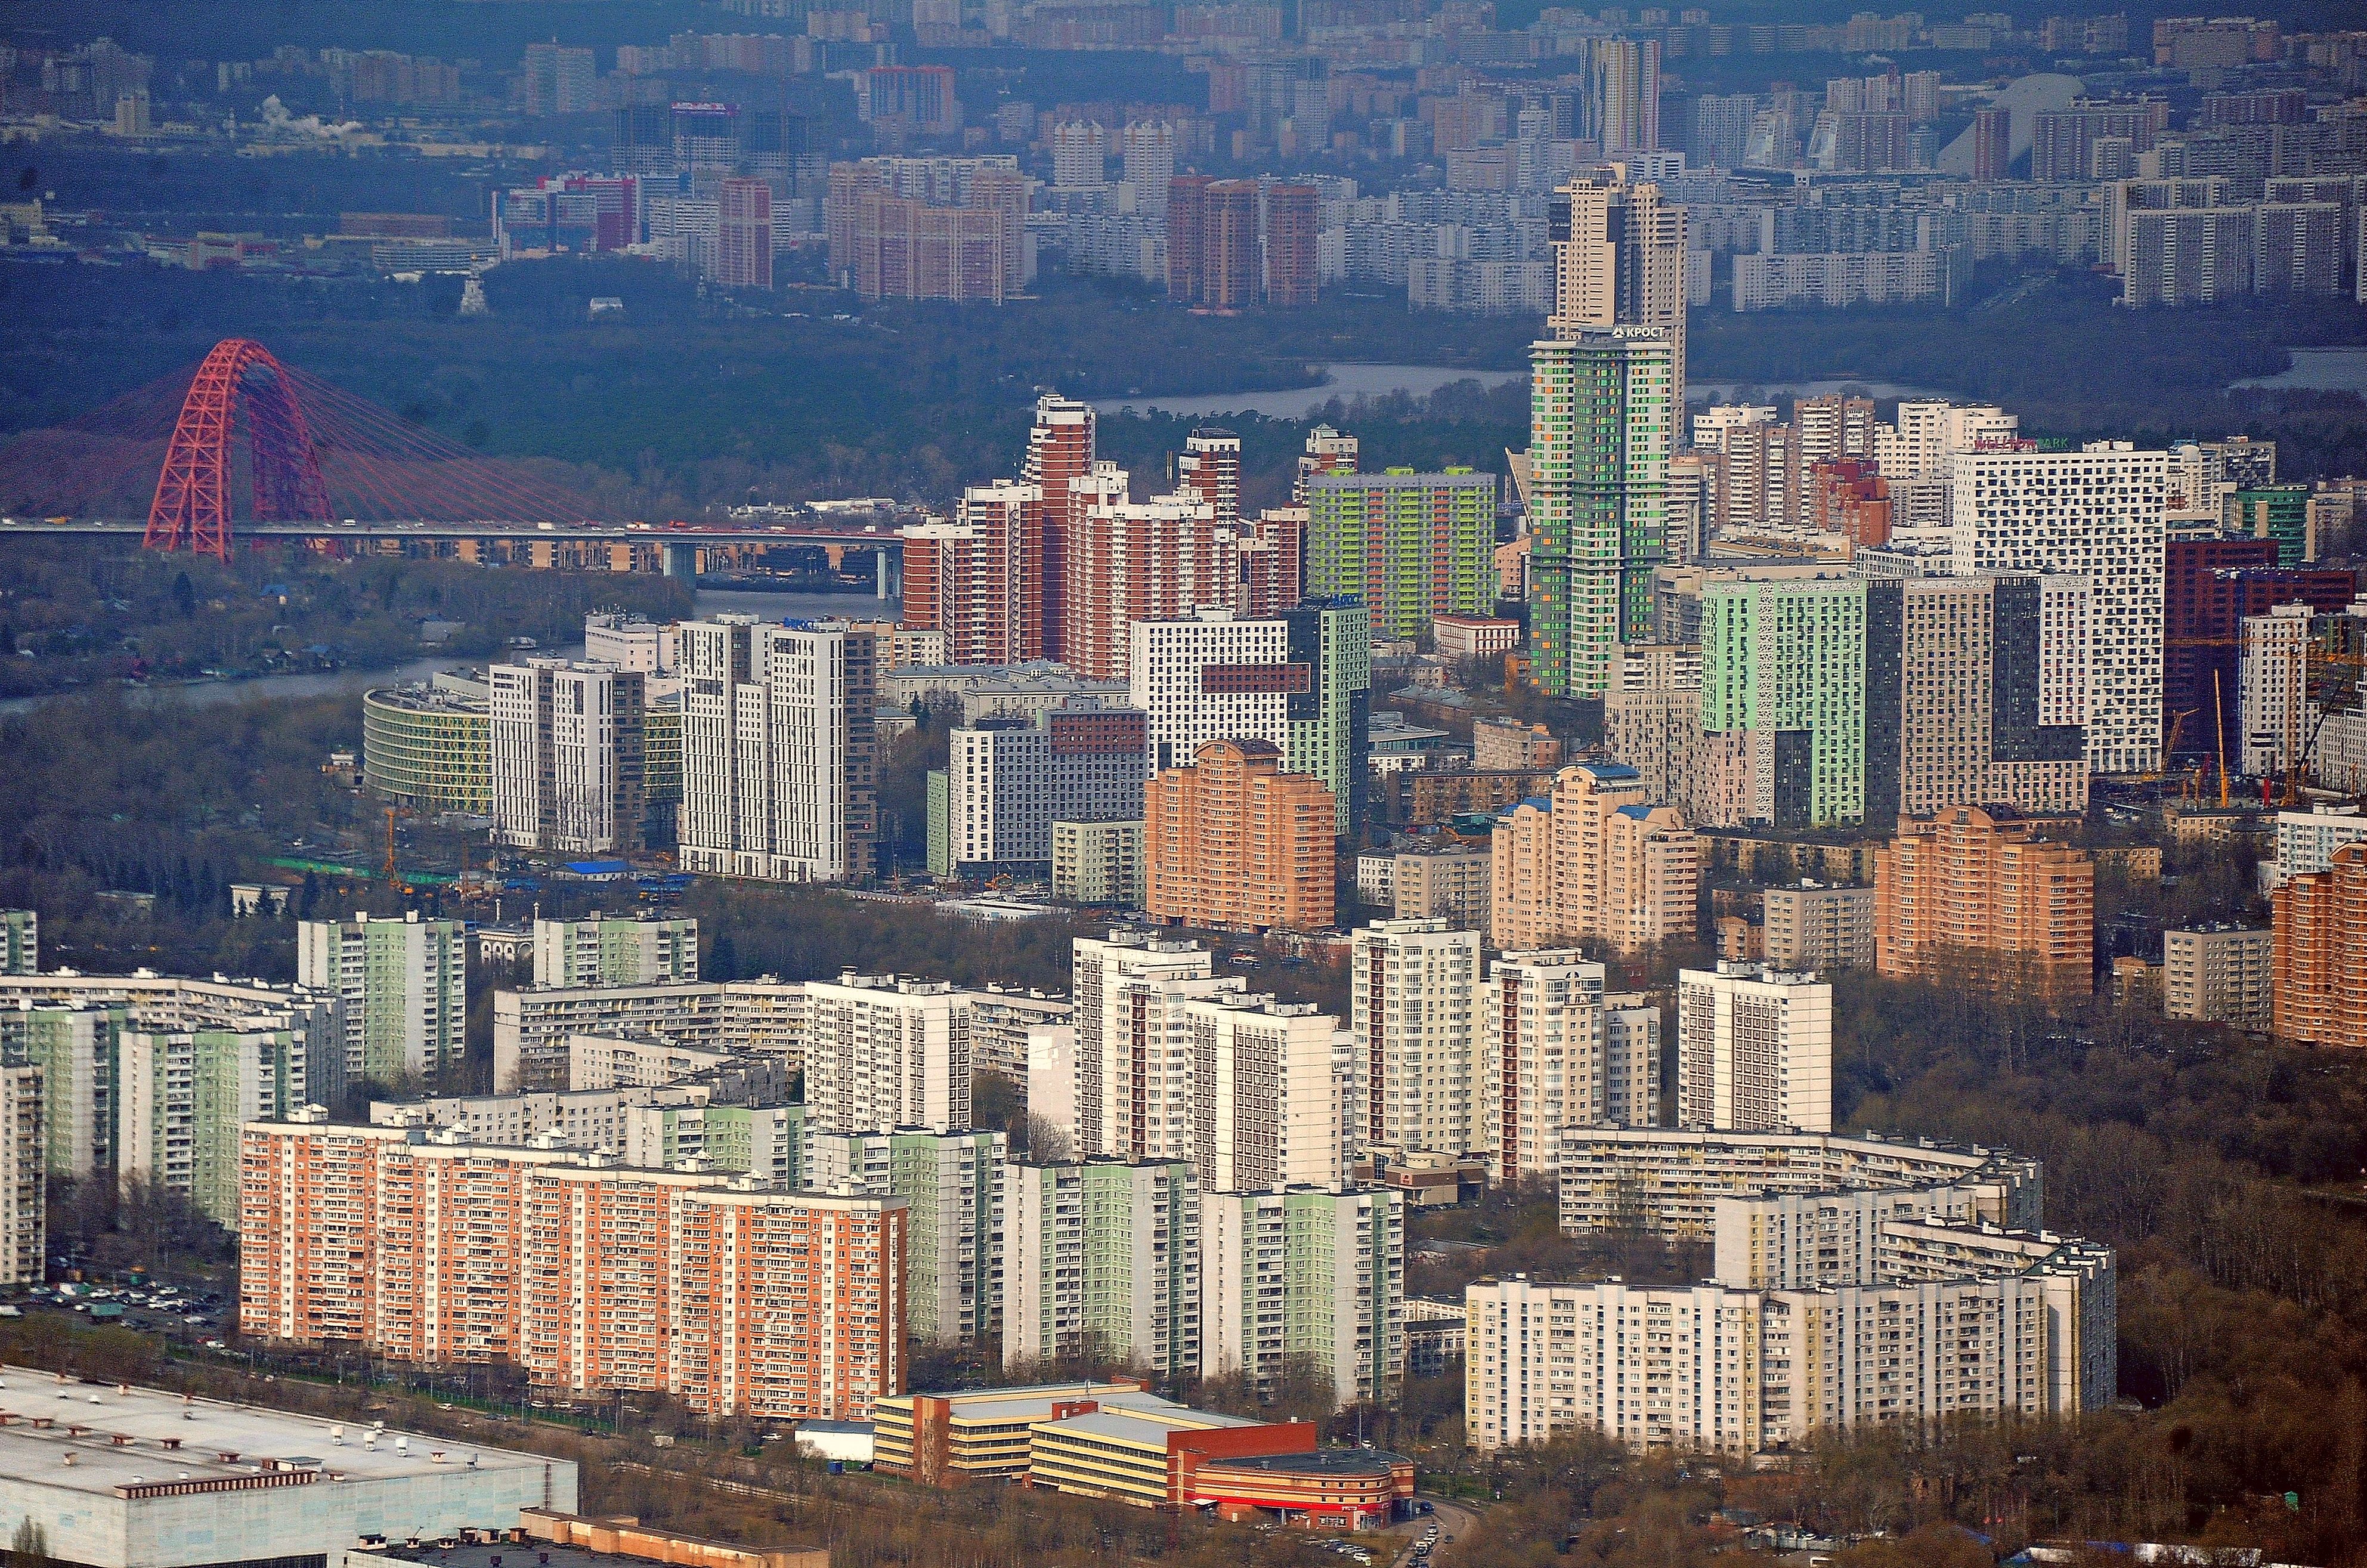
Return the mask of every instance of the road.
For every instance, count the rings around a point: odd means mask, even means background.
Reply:
[[[1467,1506],[1433,1497],[1419,1498],[1433,1505],[1433,1512],[1431,1516],[1416,1516],[1405,1525],[1399,1526],[1401,1544],[1391,1562],[1391,1568],[1409,1568],[1414,1549],[1422,1539],[1426,1525],[1436,1521],[1441,1533],[1437,1547],[1443,1548],[1447,1538],[1464,1539],[1477,1524],[1477,1514]]]

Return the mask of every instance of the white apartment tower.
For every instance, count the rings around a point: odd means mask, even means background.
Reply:
[[[1477,932],[1451,930],[1444,919],[1381,920],[1353,933],[1350,963],[1352,1017],[1365,1123],[1348,1139],[1349,1149],[1379,1146],[1455,1154],[1492,1148],[1493,1131],[1486,1123],[1478,1017],[1480,939]]]
[[[30,1065],[0,1066],[0,1286],[39,1285],[46,1277],[46,1233],[47,1131],[41,1072]]]
[[[1478,1000],[1487,1119],[1494,1135],[1495,1180],[1504,1186],[1557,1176],[1562,1130],[1571,1125],[1657,1125],[1659,1112],[1659,1033],[1658,1010],[1604,994],[1605,966],[1586,960],[1576,949],[1507,953],[1492,961]]]
[[[833,622],[758,623],[750,617],[728,616],[682,624],[683,780],[679,851],[683,869],[696,872],[776,881],[848,881],[870,875],[876,824],[875,650],[873,634]]]
[[[833,982],[807,982],[805,1087],[810,1129],[854,1134],[920,1128],[937,1132],[959,1131],[971,1126],[971,1057],[968,1013],[962,995],[946,983],[849,972]]]
[[[534,658],[522,664],[492,665],[488,673],[493,830],[496,841],[508,846],[572,855],[608,855],[640,846],[645,786],[644,739],[645,676],[605,665]]]
[[[2254,778],[2276,777],[2305,760],[2312,714],[2307,684],[2311,608],[2304,603],[2273,606],[2267,615],[2246,617],[2242,619],[2238,677],[2242,772]]]
[[[1131,631],[1128,704],[1147,713],[1152,768],[1189,767],[1202,744],[1216,739],[1263,740],[1289,752],[1288,695],[1281,679],[1230,679],[1223,673],[1248,666],[1280,666],[1289,663],[1288,623],[1279,619],[1240,619],[1226,608],[1202,608],[1190,618],[1133,623]]]
[[[1287,1187],[1334,1187],[1342,1180],[1341,1111],[1333,1077],[1332,1043],[1339,1021],[1308,1004],[1279,1004],[1270,997],[1230,994],[1184,1002],[1181,1012],[1189,1051],[1191,1159],[1204,1193],[1260,1192]]]
[[[1796,1131],[1829,1133],[1832,1129],[1832,987],[1809,974],[1778,971],[1746,963],[1721,962],[1716,971],[1681,970],[1678,983],[1679,1126],[1739,1131]]]
[[[1242,993],[1243,982],[1214,977],[1214,954],[1195,943],[1154,937],[1141,932],[1117,931],[1106,938],[1078,938],[1072,950],[1077,1118],[1073,1153],[1140,1159],[1189,1160],[1193,1147],[1191,1053],[1184,1006],[1196,999]]]
[[[605,916],[596,912],[589,917],[566,920],[537,918],[533,925],[532,982],[537,988],[673,984],[694,983],[699,979],[697,921],[688,917],[655,919]]]
[[[2129,775],[2157,767],[2160,750],[2164,630],[2166,452],[2135,450],[2126,442],[2092,443],[2076,454],[2012,449],[1957,451],[1946,459],[1952,481],[1952,569],[1954,574],[2070,573],[2090,580],[2092,659],[2086,743],[2088,766],[2093,772]]]

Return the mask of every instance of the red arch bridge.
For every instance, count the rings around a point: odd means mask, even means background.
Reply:
[[[833,572],[855,556],[873,555],[882,595],[897,591],[901,549],[891,526],[819,522],[727,525],[660,524],[623,518],[530,463],[493,460],[280,360],[251,338],[220,341],[195,369],[163,379],[62,426],[25,434],[0,449],[0,507],[20,514],[0,527],[0,540],[34,534],[138,535],[148,548],[230,557],[235,538],[299,541],[327,553],[397,552],[525,565],[664,570],[669,575],[760,565],[768,551],[801,547],[820,551]],[[144,525],[126,518],[142,499],[148,505]],[[30,514],[66,514],[33,522]]]

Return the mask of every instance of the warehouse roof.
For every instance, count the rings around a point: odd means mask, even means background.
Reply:
[[[186,1397],[164,1391],[65,1379],[53,1372],[0,1366],[0,1472],[31,1483],[92,1494],[138,1498],[384,1479],[436,1472],[441,1468],[538,1469],[550,1461],[544,1458],[445,1437],[386,1431],[266,1408]]]

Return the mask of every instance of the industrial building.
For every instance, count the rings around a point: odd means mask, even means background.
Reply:
[[[527,1507],[575,1508],[579,1476],[574,1462],[443,1437],[337,1424],[321,1418],[141,1388],[96,1384],[12,1366],[0,1374],[0,1517],[38,1526],[52,1559],[93,1568],[191,1568],[231,1563],[334,1564],[366,1538],[402,1540],[452,1538],[464,1529],[508,1532]]]

